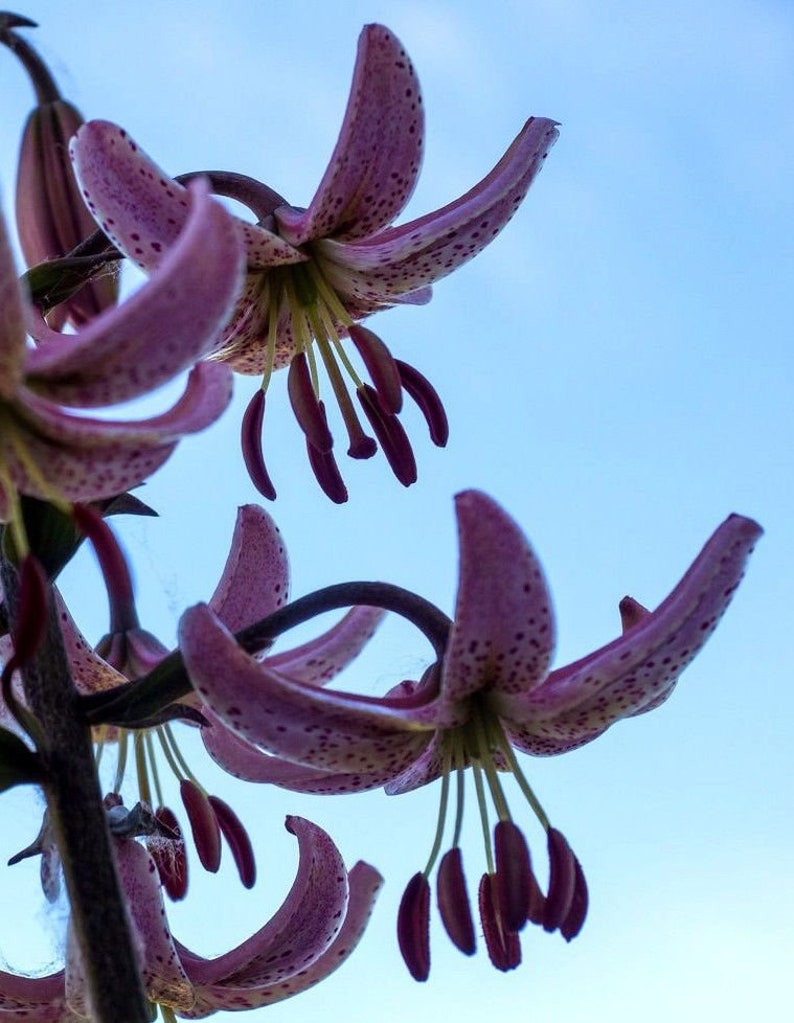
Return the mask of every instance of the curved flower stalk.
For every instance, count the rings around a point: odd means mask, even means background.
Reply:
[[[555,635],[551,600],[538,559],[517,525],[490,497],[468,490],[455,500],[460,540],[460,579],[455,615],[444,656],[417,682],[404,682],[380,699],[299,684],[246,654],[208,606],[200,605],[186,612],[180,624],[180,645],[191,680],[204,705],[225,724],[214,743],[216,759],[238,775],[304,792],[345,793],[383,786],[394,795],[443,779],[438,831],[427,866],[409,885],[400,914],[400,945],[416,979],[425,979],[429,970],[429,878],[442,847],[451,778],[457,776],[457,808],[453,838],[438,875],[439,909],[450,937],[461,950],[472,953],[475,943],[459,845],[465,768],[472,768],[483,824],[487,870],[480,885],[480,914],[489,954],[497,967],[508,970],[520,962],[519,931],[529,919],[572,939],[582,926],[588,903],[583,871],[562,834],[550,822],[519,766],[514,750],[535,755],[560,754],[594,740],[616,721],[652,710],[668,697],[678,678],[712,633],[741,579],[749,555],[762,530],[752,521],[733,514],[719,527],[669,596],[652,613],[627,596],[620,604],[624,635],[572,664],[550,671]],[[510,770],[546,834],[550,871],[546,894],[542,893],[532,870],[528,847],[511,814],[499,774]],[[491,839],[487,793],[498,821]]]
[[[214,189],[249,206],[259,223],[244,226],[249,270],[245,292],[212,355],[240,373],[262,375],[262,384],[252,400],[243,427],[243,450],[253,481],[267,498],[276,497],[260,449],[265,396],[273,369],[289,366],[288,389],[293,409],[306,438],[310,463],[324,491],[335,501],[346,501],[347,493],[333,455],[319,368],[323,367],[346,426],[351,458],[373,456],[378,445],[363,429],[344,378],[353,385],[359,403],[397,478],[406,486],[417,479],[412,447],[399,421],[404,391],[419,404],[435,444],[444,445],[448,431],[443,407],[434,389],[416,369],[393,357],[381,339],[359,323],[366,316],[399,303],[423,303],[430,299],[430,286],[468,261],[492,241],[517,210],[558,134],[554,121],[531,117],[493,170],[466,194],[438,210],[403,225],[391,226],[413,193],[422,157],[425,119],[415,70],[398,39],[383,25],[368,25],[362,31],[349,99],[338,141],[314,198],[305,210],[292,206],[270,188],[242,175],[211,172]],[[119,249],[146,270],[156,267],[159,253],[171,244],[181,218],[182,186],[167,176],[120,127],[94,120],[80,129],[70,149],[87,204],[105,233]],[[350,360],[350,349],[341,340],[348,335],[373,383],[366,383]]]
[[[15,53],[27,71],[35,90],[37,103],[24,126],[20,150],[16,194],[16,215],[20,244],[28,266],[64,256],[93,233],[96,225],[82,200],[68,155],[68,141],[84,121],[78,110],[63,98],[49,69],[29,42],[14,29],[35,27],[35,23],[25,18],[5,13],[0,15],[0,41]],[[117,278],[106,271],[103,276],[93,279],[48,316],[49,324],[58,330],[69,319],[76,327],[84,324],[117,301],[118,293]]]
[[[158,829],[171,837],[182,836],[177,818],[166,802],[157,762],[163,755],[179,783],[181,796],[201,863],[208,871],[218,871],[221,859],[221,836],[227,841],[244,885],[252,887],[257,876],[252,847],[243,823],[225,802],[207,792],[182,755],[170,723],[154,723],[150,728],[97,730],[96,738],[101,748],[110,743],[116,744],[119,756],[112,793],[118,794],[124,783],[128,758],[134,760],[139,797],[147,807],[153,807]],[[59,597],[61,630],[75,685],[82,694],[112,690],[153,670],[170,652],[155,636],[140,627],[129,572],[108,525],[104,528],[105,543],[98,542],[98,553],[110,585],[111,629],[93,651]],[[272,614],[289,599],[289,567],[283,540],[272,518],[258,506],[248,505],[239,508],[225,567],[208,605],[229,630],[236,631]],[[313,684],[332,678],[356,657],[376,629],[383,613],[375,608],[357,607],[327,632],[295,649],[260,658],[294,679]],[[150,845],[170,897],[183,898],[187,889],[187,862],[183,843],[162,842],[155,836]],[[0,656],[7,662],[13,652],[7,636],[0,638]],[[187,708],[200,706],[196,696],[183,701]],[[214,716],[202,708],[203,715],[214,720]],[[0,722],[4,718],[0,699]]]
[[[206,186],[198,183],[184,196],[186,219],[176,241],[148,282],[126,302],[101,314],[73,336],[52,331],[20,293],[6,234],[0,223],[0,297],[4,314],[0,333],[0,520],[21,531],[18,494],[27,494],[58,504],[108,497],[138,485],[165,461],[183,435],[203,429],[223,413],[231,396],[230,372],[222,366],[202,362],[192,369],[183,395],[169,411],[140,421],[112,420],[81,414],[86,410],[113,405],[144,395],[193,365],[213,344],[239,293],[244,263],[238,230],[232,218],[207,193]],[[24,326],[38,344],[28,348]]]
[[[319,827],[300,817],[287,817],[286,826],[299,842],[298,872],[287,898],[271,920],[239,946],[216,958],[202,958],[172,937],[167,921],[154,863],[143,845],[131,839],[114,839],[117,866],[139,951],[141,971],[148,998],[159,1007],[163,1020],[204,1018],[222,1010],[239,1010],[272,1004],[306,990],[327,977],[346,960],[360,940],[383,880],[376,870],[361,861],[348,872],[331,838]],[[24,1019],[31,1023],[75,1023],[91,1015],[77,944],[70,933],[65,970],[38,978],[23,977],[0,971],[0,1019]]]

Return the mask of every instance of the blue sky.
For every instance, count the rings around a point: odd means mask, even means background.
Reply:
[[[163,166],[175,172],[220,167],[259,176],[297,205],[307,205],[324,169],[343,113],[360,27],[381,20],[399,35],[416,64],[428,113],[424,172],[407,214],[414,217],[447,202],[488,172],[530,113],[559,119],[562,136],[521,210],[488,251],[439,286],[429,307],[383,313],[374,325],[395,352],[429,375],[445,399],[453,431],[446,451],[432,449],[417,418],[406,417],[420,463],[418,485],[403,491],[380,461],[343,467],[352,495],[348,507],[331,508],[314,485],[278,378],[268,410],[269,463],[281,495],[272,509],[291,549],[295,595],[336,580],[382,578],[413,588],[450,610],[457,583],[452,494],[471,485],[490,492],[521,522],[543,560],[559,616],[559,665],[614,637],[618,601],[626,592],[655,607],[721,520],[733,510],[755,517],[767,528],[742,588],[711,642],[661,710],[613,728],[597,742],[565,757],[523,763],[545,807],[579,854],[591,885],[591,917],[572,945],[536,932],[523,937],[525,964],[509,977],[494,973],[483,954],[464,960],[434,928],[431,981],[416,986],[402,966],[393,937],[396,906],[407,878],[424,865],[435,825],[436,789],[392,800],[379,793],[328,801],[245,787],[213,773],[196,747],[195,766],[250,824],[260,855],[260,879],[253,896],[243,892],[230,871],[196,881],[187,903],[170,912],[179,939],[205,953],[220,952],[261,924],[286,891],[293,868],[292,841],[280,827],[284,812],[302,813],[329,828],[348,859],[367,858],[389,879],[370,931],[347,966],[315,991],[262,1012],[274,1023],[297,1015],[385,1023],[452,1010],[461,1023],[518,1011],[542,1023],[715,1018],[727,1023],[780,1011],[792,952],[792,699],[790,639],[794,553],[792,313],[794,136],[794,12],[787,2],[653,0],[641,6],[594,0],[389,3],[227,2],[96,4],[31,3],[25,12],[42,24],[34,37],[68,95],[86,115],[119,121]],[[237,505],[257,499],[239,462],[237,424],[255,382],[240,378],[234,408],[208,433],[187,443],[146,488],[162,519],[123,525],[148,627],[170,641],[181,609],[210,594],[222,565]],[[55,960],[64,912],[42,910],[32,866],[0,870],[0,898],[26,907],[26,945],[6,910],[0,921],[0,958],[16,967],[40,968]],[[420,671],[429,653],[409,631],[392,625],[342,682],[375,693]],[[31,103],[30,89],[10,56],[0,54],[0,175],[5,213],[11,214],[18,132]],[[93,599],[96,574],[87,557],[67,580],[77,616],[92,639],[104,632],[104,606]],[[33,836],[36,810],[27,795],[4,796],[0,862]],[[473,820],[466,860],[477,877],[480,848]]]

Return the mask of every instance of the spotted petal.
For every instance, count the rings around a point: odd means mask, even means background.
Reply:
[[[441,683],[441,701],[451,706],[480,690],[491,692],[491,697],[528,692],[540,685],[546,674],[554,646],[554,623],[550,597],[540,564],[519,527],[496,502],[481,492],[471,490],[459,494],[456,499],[460,552],[459,585],[455,616],[444,661]]]
[[[404,701],[373,698],[328,690],[295,682],[269,669],[246,654],[206,605],[198,605],[184,613],[179,627],[179,641],[185,664],[199,698],[239,736],[282,757],[319,768],[369,773],[388,767],[397,771],[408,765],[426,742],[432,725],[426,722],[423,708],[406,706]]]
[[[272,518],[260,507],[250,504],[241,507],[238,512],[230,548],[221,578],[208,604],[230,631],[237,631],[271,614],[286,602],[289,591],[289,568],[286,550],[279,530]]]
[[[95,120],[83,125],[72,140],[70,150],[75,172],[88,207],[101,228],[121,251],[145,270],[155,269],[167,248],[173,245],[186,218],[188,207],[187,190],[167,175],[129,136],[125,130],[107,121]],[[244,238],[250,268],[302,262],[306,258],[290,244],[264,228],[246,224]]]
[[[367,237],[390,223],[403,209],[414,189],[421,162],[424,131],[424,116],[419,85],[412,63],[398,39],[383,25],[371,24],[364,28],[359,38],[357,59],[346,112],[338,140],[326,172],[308,209],[304,212],[287,206],[275,212],[281,235],[296,246],[330,235],[350,239]]]
[[[339,292],[365,302],[394,300],[394,296],[407,294],[441,279],[476,255],[491,242],[516,212],[559,134],[555,122],[545,118],[531,118],[490,173],[469,191],[450,204],[409,223],[352,241],[326,238],[316,243],[328,280]]]
[[[25,365],[27,384],[32,390],[62,405],[89,408],[112,405],[148,393],[192,365],[209,350],[229,318],[243,283],[244,256],[236,220],[208,195],[206,182],[196,182],[185,196],[189,211],[183,228],[153,274],[134,296],[94,318],[85,328],[67,337],[50,329],[35,309],[31,311],[29,331],[40,345],[28,353]]]
[[[225,366],[201,363],[192,370],[184,394],[170,410],[160,415],[138,421],[116,421],[70,415],[54,403],[31,393],[24,394],[22,405],[15,410],[18,417],[13,433],[0,436],[0,456],[21,492],[47,499],[50,495],[42,480],[68,500],[92,500],[123,492],[137,485],[167,460],[181,436],[203,429],[218,417],[231,400],[231,375]],[[20,441],[25,453],[22,458],[16,441]],[[32,473],[31,466],[39,467]]]
[[[617,720],[652,709],[668,696],[681,673],[701,649],[719,622],[744,574],[746,563],[762,530],[749,519],[733,514],[717,529],[676,587],[652,614],[634,614],[637,605],[631,601],[632,622],[620,638],[572,664],[551,672],[541,687],[527,693],[499,694],[496,705],[508,725],[511,738],[520,749],[537,754],[559,753],[592,740]]]
[[[274,1003],[297,994],[324,979],[344,962],[355,948],[363,933],[382,883],[380,874],[366,863],[358,862],[346,877],[347,898],[338,920],[330,920],[330,911],[338,912],[330,901],[319,907],[326,914],[326,922],[338,927],[337,934],[324,951],[319,951],[319,944],[309,960],[309,946],[305,939],[306,923],[302,920],[304,936],[298,935],[291,961],[283,955],[270,965],[270,971],[276,978],[271,982],[256,980],[257,973],[236,974],[219,982],[196,988],[197,1000],[192,1010],[182,1014],[187,1018],[200,1018],[219,1009],[244,1009]],[[298,828],[312,828],[322,836],[321,830],[298,818],[290,818],[290,828],[300,835]],[[315,889],[310,902],[305,887],[302,893],[304,906],[312,917],[311,908],[317,904],[319,894]],[[264,950],[273,945],[272,936],[265,938],[256,935]],[[320,890],[328,879],[327,875],[315,879]],[[277,947],[270,947],[269,957],[275,961],[278,954]],[[192,966],[196,963],[183,948],[184,959]],[[283,932],[279,944],[284,945],[288,935]]]
[[[267,657],[268,668],[297,681],[312,685],[323,685],[330,681],[355,659],[372,636],[385,615],[384,610],[368,607],[354,607],[332,628],[318,637],[290,650]]]

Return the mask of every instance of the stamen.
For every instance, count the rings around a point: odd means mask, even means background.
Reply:
[[[494,891],[494,876],[490,873],[485,873],[481,879],[479,890],[479,908],[484,937],[490,960],[495,967],[504,972],[511,970],[520,965],[522,956],[519,937],[515,932],[505,931],[500,918]]]
[[[364,433],[354,408],[342,376],[327,339],[319,334],[315,325],[316,344],[319,350],[348,434],[349,442],[348,455],[353,458],[364,459],[371,457],[377,452],[377,446],[374,440]]]
[[[408,437],[396,416],[386,411],[381,404],[376,391],[369,384],[363,384],[357,391],[357,396],[371,426],[398,481],[407,487],[417,481],[417,470],[416,463]]]
[[[439,866],[437,878],[437,902],[441,918],[447,934],[455,946],[466,955],[472,955],[476,950],[476,940],[473,921],[463,869],[461,848],[457,844],[444,855]]]
[[[446,445],[449,435],[448,420],[441,399],[437,392],[427,379],[415,368],[400,360],[394,360],[399,372],[402,385],[405,390],[418,406],[426,421],[432,442],[437,446],[442,447]]]
[[[348,493],[333,455],[331,451],[323,452],[319,451],[307,440],[307,453],[310,464],[317,480],[325,494],[333,501],[338,504],[345,503],[348,499]],[[319,401],[318,405],[325,419],[325,412],[323,403]]]
[[[325,453],[330,452],[333,445],[333,439],[312,382],[305,352],[300,352],[293,357],[288,370],[288,393],[295,416],[308,441],[318,452]]]
[[[349,335],[364,363],[383,407],[388,412],[396,415],[402,410],[402,386],[400,374],[396,361],[382,339],[368,329],[354,323],[349,329]]]
[[[499,916],[505,929],[510,932],[518,932],[526,925],[530,894],[530,878],[532,874],[529,850],[525,839],[519,828],[511,820],[502,820],[496,823],[494,831],[494,844],[496,867],[494,886],[494,896],[497,904]]]
[[[556,828],[549,828],[547,835],[549,862],[549,882],[543,921],[543,929],[550,933],[558,928],[571,910],[576,882],[576,860],[565,837]]]
[[[217,872],[220,865],[221,855],[220,832],[219,823],[207,796],[195,783],[183,778],[180,782],[180,794],[187,813],[195,846],[202,866],[210,872]]]
[[[263,442],[263,423],[265,407],[265,392],[260,387],[253,396],[247,407],[242,419],[241,430],[241,445],[244,462],[250,478],[258,492],[269,500],[275,500],[277,495],[264,463]]]
[[[249,836],[241,821],[228,804],[216,796],[210,795],[208,799],[216,818],[221,831],[228,844],[238,870],[239,877],[245,888],[252,888],[256,880],[256,867],[253,849]]]
[[[589,901],[587,885],[583,870],[577,858],[574,856],[575,875],[574,890],[570,908],[560,924],[560,932],[568,943],[580,933],[586,918]]]
[[[426,981],[429,975],[430,965],[429,920],[430,890],[429,884],[424,874],[420,872],[412,877],[403,895],[398,912],[397,928],[398,944],[405,963],[414,979],[421,982]]]

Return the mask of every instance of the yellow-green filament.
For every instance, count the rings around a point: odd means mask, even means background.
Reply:
[[[472,766],[483,835],[488,873],[495,874],[495,867],[491,847],[490,827],[481,766],[477,761],[472,761]]]
[[[445,746],[442,770],[441,792],[436,831],[428,862],[423,872],[425,877],[428,877],[436,860],[441,847],[448,803],[449,789],[449,778],[451,767],[451,751]]]
[[[173,755],[181,770],[175,768],[172,760],[168,760],[178,778],[183,775],[191,781],[203,792],[205,792],[204,788],[192,772],[184,758],[173,735],[170,725],[166,724],[157,730],[161,737],[161,743],[164,739],[170,745]],[[165,743],[163,748],[166,749]]]
[[[126,729],[119,729],[117,745],[118,751],[117,757],[116,772],[112,791],[117,794],[120,792],[126,767],[128,750],[128,742],[129,734]]]
[[[144,740],[145,736],[141,731],[136,731],[134,739],[135,749],[135,754],[139,796],[141,800],[151,806],[152,804],[150,787],[146,759],[146,749]]]
[[[146,731],[144,738],[147,754],[151,768],[152,782],[153,784],[158,806],[164,806],[164,801],[161,788],[152,735],[150,731]]]

